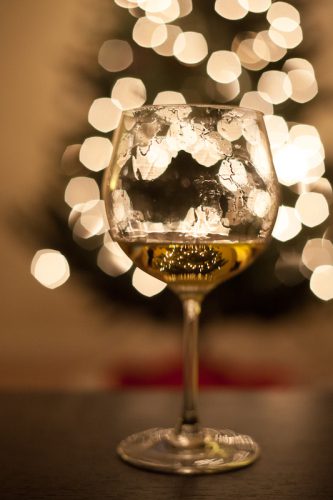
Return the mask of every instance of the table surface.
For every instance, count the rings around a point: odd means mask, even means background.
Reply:
[[[296,499],[333,499],[332,447],[333,443],[333,394],[322,393],[261,391],[262,392],[204,391],[200,397],[201,419],[208,427],[229,428],[252,435],[262,447],[262,457],[250,467],[230,472],[204,476],[178,476],[140,470],[123,463],[115,454],[116,444],[124,437],[136,431],[155,426],[169,426],[177,419],[181,395],[176,391],[146,391],[126,392],[67,394],[0,394],[0,499],[73,499],[77,500],[114,499],[156,500],[249,499],[275,500]]]

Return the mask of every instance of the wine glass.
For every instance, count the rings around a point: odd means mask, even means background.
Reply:
[[[175,427],[170,429],[154,428],[132,435],[121,442],[117,451],[123,460],[140,467],[182,474],[212,473],[245,466],[253,462],[259,454],[258,446],[251,437],[228,430],[218,430],[200,427],[197,410],[198,366],[197,344],[198,322],[202,301],[206,294],[219,284],[244,270],[265,249],[276,217],[278,202],[278,185],[273,166],[262,113],[241,107],[184,104],[180,105],[151,105],[123,112],[121,121],[115,135],[113,155],[103,181],[103,193],[112,237],[139,268],[167,283],[182,301],[184,314],[183,367],[183,405],[181,417]]]

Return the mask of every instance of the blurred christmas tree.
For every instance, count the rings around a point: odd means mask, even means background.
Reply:
[[[332,187],[325,175],[324,149],[318,132],[313,126],[295,123],[299,107],[316,97],[318,88],[314,69],[308,59],[309,48],[303,41],[300,12],[290,3],[267,0],[218,0],[214,1],[170,0],[115,0],[111,13],[118,22],[96,55],[96,72],[100,75],[100,96],[92,103],[87,120],[95,130],[79,145],[68,146],[62,158],[63,170],[72,177],[66,188],[65,201],[70,207],[69,224],[78,247],[73,247],[69,240],[57,245],[66,253],[71,253],[71,266],[77,265],[106,299],[151,309],[160,317],[172,315],[177,302],[169,291],[164,291],[163,302],[157,295],[148,301],[143,295],[152,295],[148,280],[134,281],[137,291],[131,286],[132,264],[115,243],[111,241],[99,188],[103,169],[109,164],[112,152],[111,133],[117,127],[122,109],[130,109],[149,103],[195,103],[234,104],[259,110],[264,113],[275,166],[282,190],[282,202],[270,249],[249,270],[212,292],[204,315],[256,313],[267,317],[283,312],[309,299],[307,278],[311,278],[311,288],[318,297],[325,300],[333,298],[332,282],[333,248],[328,229],[329,203],[332,198]],[[57,212],[59,234],[63,234],[64,218]],[[298,2],[304,12],[306,2]]]

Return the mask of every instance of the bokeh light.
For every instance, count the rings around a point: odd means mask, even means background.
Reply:
[[[313,74],[314,76],[314,69],[311,63],[307,60],[303,58],[290,58],[285,61],[283,65],[282,70],[287,73],[290,71],[295,70],[304,70],[309,72]]]
[[[116,99],[120,107],[124,110],[132,109],[141,106],[145,103],[146,99],[146,89],[144,84],[142,80],[138,78],[127,77],[118,79],[113,87],[111,95],[112,99]]]
[[[286,48],[281,47],[275,44],[269,35],[268,30],[264,30],[258,33],[257,33],[254,39],[253,44],[253,50],[257,55],[260,59],[270,62],[275,62],[281,59],[285,56],[287,52]]]
[[[171,3],[171,0],[136,0],[137,3],[139,7],[147,12],[152,12],[152,13],[161,11],[166,9],[170,7]]]
[[[162,44],[166,41],[167,37],[167,30],[165,24],[158,24],[150,19],[146,17],[140,17],[136,22],[133,28],[132,36],[134,41],[139,45],[146,48],[150,48],[158,46]]]
[[[104,234],[109,228],[108,222],[105,209],[104,201],[100,200],[93,202],[94,201],[78,206],[80,208],[74,207],[75,210],[80,210],[81,212],[78,218],[73,227],[73,232],[77,237],[85,239],[91,238],[98,235]]]
[[[283,242],[290,240],[296,236],[301,230],[302,226],[300,221],[296,214],[296,211],[293,207],[282,205],[279,208],[277,218],[273,229],[272,236],[276,239]]]
[[[62,255],[59,251],[51,249],[44,249],[38,251],[33,257],[31,265],[31,273],[37,281],[38,281],[44,286],[50,289],[54,289],[60,286],[66,282],[70,275],[70,271],[68,262],[64,255]]]
[[[70,176],[76,175],[84,171],[83,167],[79,160],[79,155],[81,147],[81,144],[73,144],[66,147],[62,156],[60,163],[62,171],[65,175]]]
[[[309,186],[310,191],[313,191],[321,193],[326,199],[329,205],[333,202],[333,191],[332,186],[330,182],[327,178],[320,178],[309,184],[308,188]],[[319,173],[323,175],[325,171],[324,163],[321,163],[322,169]]]
[[[167,33],[167,37],[165,41],[160,45],[156,47],[153,47],[154,51],[160,55],[162,56],[169,57],[174,55],[174,48],[173,50],[174,43],[179,34],[182,33],[182,29],[178,26],[174,25],[166,25]]]
[[[208,47],[207,42],[204,36],[201,33],[190,31],[179,33],[176,39],[173,47],[174,55],[178,60],[182,62],[190,65],[199,63],[207,56],[208,52]]]
[[[175,20],[179,17],[181,12],[180,5],[178,0],[171,0],[169,6],[165,9],[154,12],[150,12],[146,11],[146,15],[148,19],[149,19],[155,23],[159,24],[164,25],[171,22]],[[186,6],[184,6],[183,13],[186,9]]]
[[[280,31],[276,29],[271,26],[268,31],[269,31],[269,35],[273,42],[277,45],[283,48],[288,49],[292,49],[298,46],[302,42],[303,38],[303,33],[301,27],[297,26],[295,30],[290,32]]]
[[[101,66],[106,70],[110,72],[117,72],[121,71],[125,69],[131,65],[133,61],[133,53],[132,49],[130,45],[127,41],[114,39],[115,40],[108,40],[103,43],[99,51],[98,56],[98,61]]]
[[[170,91],[162,91],[164,92],[159,92],[156,96],[153,102],[153,104],[185,104],[186,102],[185,97],[180,92]]]
[[[213,52],[209,58],[207,65],[207,72],[210,77],[217,82],[227,84],[232,82],[238,78],[242,71],[241,64],[238,56],[233,52],[225,50],[222,50]]]
[[[215,11],[221,16],[226,19],[233,20],[238,20],[244,18],[248,13],[249,9],[243,6],[239,0],[215,0]]]
[[[290,4],[285,2],[278,1],[273,3],[269,9],[267,13],[267,19],[273,28],[279,31],[288,32],[292,32],[299,26],[300,22],[300,15],[297,9]]]
[[[89,110],[88,115],[88,122],[96,129],[102,132],[109,132],[115,129],[118,125],[120,120],[121,114],[121,107],[119,101],[111,98],[99,98],[94,100]]]
[[[240,106],[260,111],[265,114],[272,115],[274,110],[273,105],[262,97],[259,92],[255,91],[251,91],[243,94],[243,96],[240,102]]]
[[[216,83],[215,86],[214,98],[219,102],[224,103],[228,102],[234,99],[239,95],[240,91],[240,83],[238,79],[237,79],[228,84]]]
[[[250,12],[257,13],[261,13],[267,11],[271,5],[272,1],[273,0],[238,0],[241,5],[245,8],[247,8]]]
[[[101,137],[88,137],[83,143],[80,149],[79,158],[81,162],[84,166],[90,170],[97,172],[102,170],[108,166],[111,159],[112,152],[113,148],[111,141],[107,138]]]
[[[178,0],[178,2],[180,10],[178,18],[179,17],[184,17],[188,15],[192,12],[193,8],[193,5],[192,0]]]
[[[118,243],[112,241],[108,233],[105,238],[104,245],[100,249],[98,253],[97,260],[97,264],[100,269],[107,274],[113,277],[119,276],[125,273],[132,267],[133,263],[129,257],[125,253],[121,248]]]
[[[328,204],[325,197],[321,193],[309,192],[305,192],[300,195],[296,203],[295,207],[297,215],[303,224],[309,227],[313,227],[322,223],[329,215],[329,209]]]
[[[292,92],[292,87],[291,82],[287,74],[281,71],[271,70],[273,71],[267,71],[262,74],[258,82],[258,90],[262,97],[273,104],[279,104],[285,101],[291,96]]]
[[[163,282],[150,275],[138,268],[136,268],[133,274],[132,279],[132,284],[135,289],[142,294],[148,297],[151,297],[159,293],[164,290],[167,285]]]
[[[275,265],[275,274],[279,281],[288,286],[294,286],[304,281],[304,276],[301,272],[300,268],[301,264],[301,257],[299,253],[295,250],[289,250],[287,251],[282,251]]]
[[[310,280],[310,288],[315,295],[322,300],[327,301],[333,299],[333,265],[323,265],[316,268],[313,273]]]
[[[268,61],[262,58],[255,52],[254,48],[254,44],[257,34],[254,32],[241,32],[236,35],[233,40],[231,48],[238,56],[243,67],[250,70],[254,71],[258,71],[262,69],[268,65]]]
[[[280,116],[274,115],[265,115],[264,120],[269,140],[270,144],[272,148],[276,148],[280,147],[284,144],[289,140],[289,134],[288,125],[284,118]]]
[[[296,69],[288,72],[288,76],[291,82],[292,88],[291,99],[299,103],[304,103],[309,101],[317,95],[318,91],[318,85],[314,73],[307,70],[301,69]]]
[[[305,266],[313,272],[318,266],[325,265],[333,265],[333,246],[332,242],[324,238],[315,238],[308,240],[304,247],[302,254],[302,261]]]
[[[97,183],[94,179],[86,177],[75,177],[70,180],[66,188],[65,193],[65,202],[72,208],[77,205],[88,202],[92,200],[100,200],[100,192],[99,187]]]

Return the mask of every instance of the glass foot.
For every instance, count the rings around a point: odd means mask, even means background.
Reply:
[[[229,430],[217,430],[205,428],[201,431],[202,439],[199,445],[190,448],[178,445],[173,429],[167,429],[153,428],[130,436],[119,443],[117,451],[123,460],[138,467],[172,473],[181,474],[195,474],[216,473],[246,466],[255,461],[259,455],[259,447],[249,436],[238,434]]]

